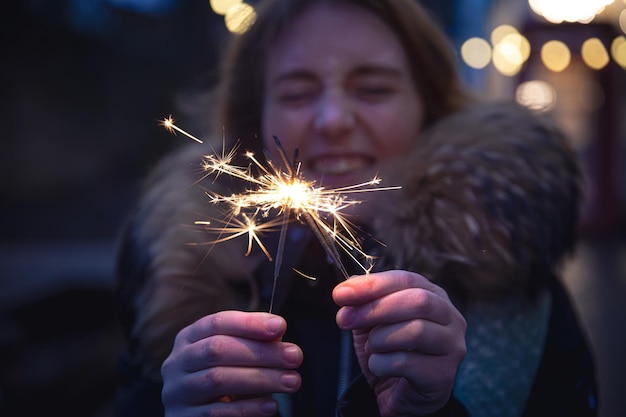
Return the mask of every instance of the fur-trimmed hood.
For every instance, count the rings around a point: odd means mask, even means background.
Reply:
[[[568,148],[562,134],[548,121],[515,104],[477,104],[467,110],[441,120],[421,135],[414,150],[381,172],[386,185],[401,184],[403,189],[387,193],[373,193],[366,210],[375,237],[386,245],[378,247],[378,269],[401,268],[416,271],[439,283],[450,292],[461,297],[477,297],[509,290],[531,292],[551,275],[566,253],[573,248],[580,191],[580,174],[575,155]],[[166,158],[154,172],[138,205],[125,228],[120,248],[118,275],[122,313],[135,346],[135,359],[145,365],[145,372],[158,380],[160,365],[169,352],[175,334],[183,327],[211,312],[230,308],[251,309],[259,299],[255,272],[266,259],[261,252],[245,257],[247,239],[236,239],[212,246],[200,244],[212,239],[194,225],[195,220],[208,220],[220,216],[218,208],[210,204],[200,185],[216,192],[226,192],[232,184],[227,178],[201,180],[201,155],[209,151],[194,143]]]

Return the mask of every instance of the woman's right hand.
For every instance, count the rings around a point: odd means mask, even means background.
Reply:
[[[280,341],[286,330],[286,322],[282,317],[266,313],[234,311],[222,311],[202,318],[180,331],[176,337],[172,351],[162,365],[161,372],[163,379],[162,399],[166,416],[181,417],[205,415],[218,416],[271,416],[277,412],[277,403],[272,397],[272,393],[293,393],[299,389],[301,381],[300,375],[294,370],[301,364],[303,357],[302,351],[297,345]]]

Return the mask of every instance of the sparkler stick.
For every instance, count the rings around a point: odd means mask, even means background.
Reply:
[[[280,235],[275,259],[274,276],[269,312],[272,312],[276,285],[280,272],[285,245],[288,226],[292,216],[308,225],[328,256],[346,279],[350,277],[341,260],[339,249],[343,250],[367,273],[372,269],[374,259],[362,250],[356,232],[342,213],[344,209],[360,203],[360,201],[348,199],[346,194],[400,189],[400,186],[378,187],[381,178],[375,177],[367,182],[331,189],[315,186],[315,182],[305,180],[301,172],[297,149],[292,164],[278,138],[273,137],[285,171],[278,167],[266,151],[266,166],[258,161],[250,151],[244,155],[252,162],[245,168],[231,164],[238,146],[220,156],[206,154],[203,159],[203,168],[208,175],[218,176],[224,174],[242,180],[257,188],[228,196],[209,191],[207,195],[212,204],[222,204],[226,206],[225,219],[218,220],[225,226],[221,227],[208,226],[210,222],[196,221],[197,225],[205,225],[207,230],[219,232],[219,236],[208,244],[215,244],[248,234],[248,247],[246,255],[250,253],[253,243],[257,243],[268,259],[272,262],[272,258],[260,239],[259,233],[264,230],[268,230],[280,223]],[[200,143],[202,141],[175,125],[171,116],[160,122],[170,132],[178,132]],[[255,222],[258,216],[268,219],[263,224]],[[260,172],[256,177],[252,172],[252,167],[256,167]],[[357,257],[365,259],[370,265],[366,267]],[[332,225],[327,219],[332,219]]]
[[[282,222],[278,245],[274,271],[272,294],[270,302],[269,311],[271,314],[273,307],[274,297],[276,285],[279,275],[282,262],[285,244],[290,213],[291,210],[287,209],[284,212],[282,216]],[[291,166],[285,151],[277,137],[274,135],[274,140],[284,164],[288,172],[288,177],[292,179],[294,170]],[[271,157],[266,154],[266,159],[271,165]],[[295,156],[297,157],[297,152]]]

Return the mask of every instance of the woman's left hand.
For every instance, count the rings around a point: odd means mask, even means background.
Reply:
[[[362,371],[375,392],[381,416],[412,416],[432,413],[444,406],[451,394],[457,370],[466,353],[465,334],[467,322],[451,302],[444,290],[418,274],[400,270],[393,270],[361,276],[355,276],[337,285],[333,292],[334,301],[342,307],[336,315],[339,328],[353,330],[355,349]]]

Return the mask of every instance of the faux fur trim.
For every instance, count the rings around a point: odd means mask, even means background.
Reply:
[[[396,161],[386,184],[403,184],[402,190],[391,193],[376,203],[373,210],[376,236],[385,243],[383,268],[399,267],[421,273],[453,292],[472,297],[479,297],[511,290],[521,290],[532,293],[555,273],[564,256],[573,249],[576,239],[576,225],[581,195],[581,175],[576,156],[569,148],[561,131],[548,119],[514,103],[494,103],[475,106],[442,120],[423,134],[416,149],[402,161]]]

